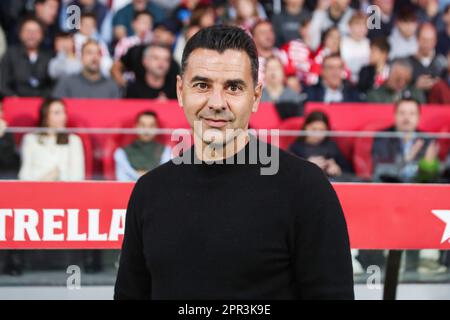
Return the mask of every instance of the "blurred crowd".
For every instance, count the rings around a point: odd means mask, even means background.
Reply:
[[[404,91],[409,91],[420,103],[450,104],[450,96],[448,75],[450,35],[450,1],[424,0],[384,0],[362,1],[340,0],[287,0],[283,1],[229,0],[158,0],[3,0],[0,5],[0,93],[6,96],[41,96],[87,98],[121,98],[176,99],[174,82],[178,73],[183,49],[187,40],[200,29],[215,24],[232,24],[244,28],[255,39],[260,61],[259,80],[266,84],[263,101],[283,102],[298,105],[308,101],[339,102],[395,102]]]

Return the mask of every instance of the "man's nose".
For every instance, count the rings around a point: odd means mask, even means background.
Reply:
[[[226,108],[226,103],[222,91],[218,89],[214,89],[216,90],[213,90],[209,98],[208,104],[208,108],[211,110],[216,111],[224,111]]]

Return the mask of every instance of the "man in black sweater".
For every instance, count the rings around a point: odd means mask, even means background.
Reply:
[[[115,289],[114,299],[354,299],[353,278],[349,242],[345,219],[338,199],[331,185],[317,166],[263,143],[247,132],[250,114],[257,111],[262,89],[261,84],[257,83],[258,63],[255,45],[246,32],[236,27],[213,26],[201,30],[188,41],[183,54],[181,74],[177,82],[178,99],[193,130],[194,146],[176,158],[148,173],[139,179],[129,200],[122,251]]]

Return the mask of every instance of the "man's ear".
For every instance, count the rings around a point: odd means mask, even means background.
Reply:
[[[257,112],[262,94],[263,88],[263,87],[262,83],[259,82],[256,87],[255,87],[253,100],[254,100],[252,108],[252,112],[254,113]]]
[[[177,75],[176,87],[177,97],[178,102],[180,107],[183,107],[182,94],[182,88],[183,84],[182,81],[183,81],[181,76],[179,75]]]

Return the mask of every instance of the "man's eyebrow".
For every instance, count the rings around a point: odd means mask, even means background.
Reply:
[[[247,87],[246,82],[244,80],[240,79],[229,79],[231,80],[226,80],[225,85],[228,86],[238,86]]]
[[[189,81],[192,83],[196,82],[200,82],[211,83],[212,81],[212,80],[206,77],[195,75],[197,76],[195,76]]]

